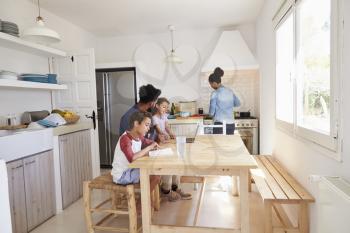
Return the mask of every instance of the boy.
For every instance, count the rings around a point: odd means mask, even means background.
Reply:
[[[138,183],[140,182],[140,173],[139,169],[130,168],[127,166],[135,160],[144,156],[148,155],[149,151],[158,147],[157,143],[144,137],[147,132],[149,131],[152,117],[150,113],[137,111],[132,114],[129,119],[129,131],[125,131],[121,136],[116,146],[114,154],[113,167],[111,173],[113,177],[113,181],[118,184],[124,185]],[[151,188],[151,192],[160,181],[159,176],[150,176]]]

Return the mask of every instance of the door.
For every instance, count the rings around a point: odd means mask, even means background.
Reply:
[[[84,181],[91,180],[92,177],[91,172],[91,150],[89,146],[90,144],[90,134],[89,130],[84,130],[60,136],[59,137],[59,143],[60,167],[61,179],[62,201],[63,207],[64,209],[77,200],[82,196],[83,192],[82,188]]]
[[[23,159],[24,169],[25,191],[28,231],[30,231],[42,223],[55,214],[55,195],[54,178],[53,159],[53,155],[52,151],[46,151],[27,158]]]
[[[91,139],[91,146],[93,163],[93,177],[99,176],[99,163],[100,165],[99,156],[98,129],[98,124],[96,120],[91,119],[97,112],[95,65],[94,49],[86,49],[69,53],[69,56],[62,58],[55,58],[53,65],[55,71],[58,75],[58,82],[68,85],[68,89],[63,91],[55,92],[54,104],[52,105],[56,108],[65,109],[70,109],[78,113],[81,117],[81,121],[93,121],[95,130],[92,131]]]
[[[40,168],[37,156],[32,156],[23,160],[24,166],[25,187],[26,205],[27,219],[28,227],[28,231],[31,231],[33,229],[43,221],[43,212],[42,201],[45,194],[41,192],[42,188],[41,189],[40,178],[41,174],[40,173]]]
[[[41,208],[42,206],[41,218],[42,222],[43,222],[53,216],[56,212],[55,183],[54,176],[54,172],[53,151],[51,150],[36,155],[39,168],[39,172],[40,176],[38,177],[40,184],[40,192],[44,195],[41,195]]]
[[[126,68],[122,69],[102,70],[96,71],[97,83],[97,87],[98,117],[100,125],[104,125],[99,129],[100,151],[100,156],[101,166],[105,167],[107,166],[111,166],[113,160],[114,150],[119,138],[119,132],[120,120],[124,113],[136,103],[136,76],[134,68]]]
[[[25,192],[24,177],[23,160],[18,160],[13,162],[7,163],[8,180],[9,188],[9,193],[11,213],[12,229],[13,233],[27,233],[27,220],[26,213]]]

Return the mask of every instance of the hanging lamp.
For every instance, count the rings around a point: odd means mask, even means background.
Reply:
[[[49,44],[56,43],[61,41],[59,34],[55,31],[45,26],[44,20],[43,19],[40,14],[40,0],[38,0],[38,10],[39,14],[37,18],[36,19],[36,25],[23,31],[23,38],[32,41],[37,42],[43,44]]]
[[[170,32],[171,36],[171,49],[170,53],[165,59],[166,62],[171,63],[182,63],[182,59],[178,57],[175,53],[174,44],[174,36],[173,34],[175,30],[175,26],[171,25],[169,25],[168,28]]]

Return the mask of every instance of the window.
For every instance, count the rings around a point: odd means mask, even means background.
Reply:
[[[294,104],[293,95],[293,82],[292,75],[294,67],[294,42],[293,38],[294,30],[294,19],[293,14],[290,14],[283,24],[276,30],[276,52],[277,50],[276,59],[276,117],[281,120],[293,124],[293,108]]]
[[[337,140],[336,105],[337,99],[336,86],[338,78],[337,69],[337,27],[338,21],[336,17],[337,1],[333,0],[300,0],[296,3],[292,3],[287,13],[282,18],[276,28],[276,118],[278,123],[289,128],[297,135],[312,141],[334,151],[337,151]]]
[[[325,134],[330,134],[330,99],[331,101],[330,90],[331,86],[330,83],[331,75],[330,71],[331,33],[330,29],[331,25],[330,21],[331,17],[331,7],[330,0],[304,0],[297,6],[297,41],[296,56],[297,64],[296,68],[298,85],[297,104],[298,108],[297,110],[298,114],[297,122],[298,126],[319,132]],[[317,10],[314,9],[317,5]]]

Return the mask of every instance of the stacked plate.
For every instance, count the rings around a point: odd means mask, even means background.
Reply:
[[[17,80],[18,78],[17,76],[18,74],[14,72],[8,71],[0,71],[0,79],[6,79]]]
[[[1,32],[14,36],[19,37],[19,32],[18,25],[12,22],[4,21],[0,21],[1,24],[0,29]]]
[[[57,75],[55,74],[48,74],[44,75],[40,74],[22,74],[18,77],[22,80],[25,81],[37,82],[46,83],[50,83],[57,84]]]

